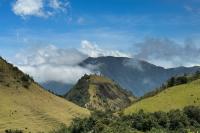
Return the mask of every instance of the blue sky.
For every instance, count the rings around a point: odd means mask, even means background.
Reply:
[[[148,37],[152,41],[161,43],[161,49],[168,45],[164,40],[171,40],[174,45],[183,50],[186,48],[185,40],[190,40],[192,47],[191,49],[198,47],[200,32],[200,0],[27,0],[30,2],[35,2],[35,8],[28,10],[22,10],[30,8],[27,3],[19,3],[23,0],[0,0],[0,55],[8,59],[12,60],[15,55],[21,51],[34,47],[45,47],[51,45],[65,49],[79,49],[82,41],[86,40],[92,44],[96,45],[103,50],[115,50],[130,54],[143,59],[152,61],[152,53],[149,51],[150,55],[145,55],[140,51],[136,51],[143,49],[148,45],[146,41]],[[164,63],[152,62],[161,65],[172,66],[174,62],[167,65]],[[181,62],[177,65],[187,65],[186,61]],[[196,65],[199,63],[190,61],[190,65]],[[39,2],[43,4],[40,8],[37,7]],[[54,5],[52,7],[49,1],[54,1]],[[158,60],[166,60],[166,58],[164,57]],[[177,51],[174,51],[173,59]],[[55,2],[60,2],[57,6]],[[177,57],[182,54],[177,53]],[[154,56],[158,57],[159,55]]]

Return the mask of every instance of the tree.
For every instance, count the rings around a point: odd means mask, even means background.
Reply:
[[[171,87],[175,85],[175,77],[173,77],[169,79],[167,83],[167,87]]]

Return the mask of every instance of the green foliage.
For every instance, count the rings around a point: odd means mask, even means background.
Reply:
[[[185,113],[179,110],[173,110],[168,113],[169,121],[169,128],[170,130],[174,130],[183,129],[184,127],[188,127],[189,125],[189,121],[186,115],[187,114],[183,114]]]
[[[141,110],[137,113],[127,116],[120,116],[122,117],[113,116],[112,113],[108,112],[104,113],[100,112],[94,112],[91,116],[91,117],[83,119],[75,119],[72,124],[69,128],[63,128],[56,132],[54,133],[130,133],[137,132],[142,131],[140,132],[157,133],[190,133],[199,131],[200,126],[199,125],[200,123],[199,118],[200,120],[199,114],[200,116],[200,108],[198,107],[193,106],[189,106],[184,108],[184,110],[172,110],[169,112],[162,112],[146,113],[142,110]]]
[[[54,132],[55,133],[124,133],[122,132],[130,133],[134,133],[135,129],[133,129],[125,122],[121,122],[123,121],[119,118],[115,116],[114,116],[109,112],[104,113],[102,112],[94,112],[91,116],[91,117],[83,119],[75,119],[72,124],[69,128],[63,128],[58,131]]]
[[[199,126],[200,122],[198,121],[200,117],[199,118],[200,112],[199,113],[200,109],[199,107],[192,106],[188,106],[190,107],[186,107],[183,111],[179,110],[172,110],[169,112],[168,113],[164,112],[146,113],[142,112],[144,111],[139,111],[138,113],[128,116],[128,117],[132,122],[132,128],[138,129],[138,130],[146,132],[146,131],[150,131],[153,129],[163,129],[167,131],[186,132],[186,130],[191,129],[195,129],[199,128]]]
[[[196,124],[194,125],[200,127],[200,125],[198,123],[200,123],[200,108],[199,107],[189,106],[184,108],[184,112],[193,124]],[[197,123],[194,122],[196,121]]]

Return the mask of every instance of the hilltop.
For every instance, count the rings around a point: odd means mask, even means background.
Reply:
[[[62,98],[56,96],[46,91],[42,88],[36,83],[34,81],[31,77],[21,72],[18,68],[13,66],[13,65],[8,63],[0,57],[0,99],[1,97],[0,104],[0,132],[4,132],[4,131],[9,129],[16,130],[14,129],[23,130],[24,133],[29,132],[47,132],[59,128],[61,124],[69,125],[74,117],[85,117],[90,115],[90,112],[86,109],[80,107]]]
[[[93,75],[84,75],[78,82],[65,96],[65,98],[81,106],[92,110],[107,111],[107,110],[114,111],[119,110],[126,107],[131,104],[131,102],[136,99],[135,98],[132,94],[132,93],[127,91],[123,89],[117,84],[113,81],[103,76]]]
[[[146,112],[166,111],[165,112],[175,109],[182,109],[187,106],[200,106],[200,73],[196,73],[196,74],[192,76],[172,77],[162,89],[157,92],[156,91],[151,93],[150,93],[137,102],[136,102],[129,107],[124,110],[124,114],[130,114],[136,112],[137,112],[142,109]]]

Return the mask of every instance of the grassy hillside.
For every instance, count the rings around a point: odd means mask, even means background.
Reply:
[[[176,86],[166,89],[159,93],[151,97],[149,97],[135,103],[129,107],[124,110],[124,114],[130,114],[136,112],[137,112],[142,109],[146,112],[165,111],[165,112],[174,109],[181,109],[185,107],[185,106],[192,105],[199,106],[200,104],[200,80],[196,80],[185,84]]]
[[[32,133],[41,132],[47,132],[54,129],[59,128],[60,124],[64,124],[69,125],[72,120],[76,117],[84,117],[89,115],[91,113],[86,109],[82,108],[66,100],[56,96],[44,90],[27,75],[25,75],[15,67],[10,64],[6,63],[3,59],[0,58],[0,133],[5,131],[7,129],[19,129],[25,132],[34,132]]]
[[[83,107],[85,107],[92,110],[97,110],[104,111],[109,110],[114,111],[119,110],[129,105],[134,98],[131,94],[125,90],[124,90],[114,82],[111,80],[103,76],[91,75],[90,76],[86,75],[85,76],[81,78],[78,82],[65,96],[67,99]]]

